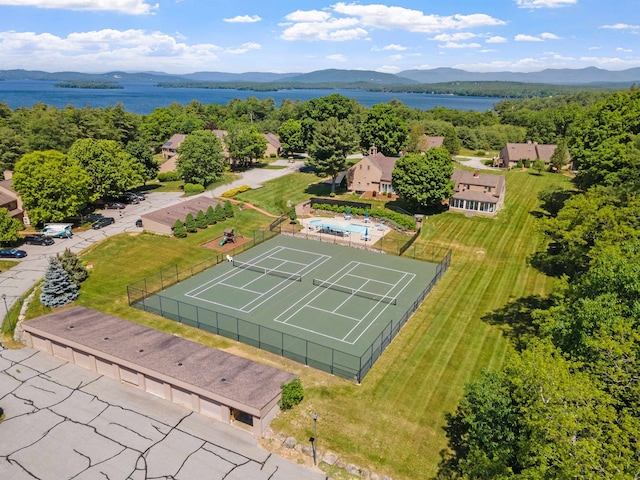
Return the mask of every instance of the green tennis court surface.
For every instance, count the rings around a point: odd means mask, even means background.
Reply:
[[[145,299],[137,306],[190,325],[230,337],[336,374],[359,380],[394,336],[443,272],[442,268],[434,264],[346,247],[280,235],[241,254]]]

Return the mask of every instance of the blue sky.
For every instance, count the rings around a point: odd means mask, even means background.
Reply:
[[[328,68],[373,70],[391,73],[418,68],[454,67],[474,71],[536,71],[546,68],[578,68],[594,66],[611,70],[620,70],[640,66],[640,10],[637,0],[395,0],[386,3],[312,0],[284,1],[274,0],[0,0],[0,69],[24,69],[54,72],[66,70],[99,73],[117,70],[132,72],[157,71],[179,74],[199,71],[246,72],[306,72]]]

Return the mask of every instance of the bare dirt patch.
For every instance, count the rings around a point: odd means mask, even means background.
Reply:
[[[219,236],[201,245],[203,247],[214,250],[222,252],[229,252],[237,247],[247,243],[251,241],[251,239],[245,237],[235,236],[235,242],[226,242],[223,246],[219,246],[223,236]]]

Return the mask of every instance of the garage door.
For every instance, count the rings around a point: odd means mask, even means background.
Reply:
[[[151,377],[145,377],[145,390],[149,393],[153,394],[162,398],[164,398],[164,384],[162,381],[155,379]]]
[[[74,362],[78,365],[91,370],[92,368],[91,360],[89,355],[85,353],[74,350],[73,352]]]
[[[102,359],[96,358],[96,362],[97,372],[102,375],[106,376],[110,378],[115,378],[113,365],[112,363]]]
[[[213,400],[206,399],[201,397],[200,402],[200,413],[206,416],[217,420],[221,420],[221,404]]]
[[[63,345],[52,341],[52,345],[53,355],[59,358],[61,358],[67,361],[73,361],[73,359],[70,354],[70,349]]]
[[[120,367],[120,380],[127,383],[137,386],[139,385],[138,374],[134,371],[130,369],[124,367]]]
[[[172,400],[173,402],[188,408],[192,408],[192,400],[191,393],[185,390],[181,389],[177,387],[172,387]]]

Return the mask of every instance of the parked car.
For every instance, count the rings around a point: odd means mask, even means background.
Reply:
[[[142,219],[137,219],[135,223],[135,226],[140,228],[144,226],[143,225]]]
[[[105,205],[104,209],[123,209],[127,206],[126,205],[120,202],[110,202],[106,204]]]
[[[24,237],[24,243],[31,245],[39,245],[46,246],[54,244],[55,242],[52,237],[47,237],[42,235],[34,234],[29,234]]]
[[[92,224],[92,228],[95,229],[100,229],[107,226],[108,225],[115,223],[115,219],[112,217],[104,217],[100,219],[99,219]]]
[[[0,250],[0,258],[23,258],[27,256],[27,253],[23,250],[17,249],[13,248],[15,249],[4,249]]]
[[[72,238],[73,234],[72,230],[73,224],[69,223],[52,223],[48,224],[45,224],[44,229],[40,230],[40,234],[47,237],[62,238]]]
[[[125,196],[130,196],[135,197],[140,201],[142,201],[146,199],[146,197],[143,193],[139,192],[136,192],[128,191],[123,194]]]
[[[99,213],[91,213],[84,217],[86,222],[88,222],[93,223],[102,218],[103,218],[103,214]]]
[[[120,198],[120,202],[127,204],[139,204],[140,201],[137,195],[133,194],[127,195],[129,194],[123,194]]]

